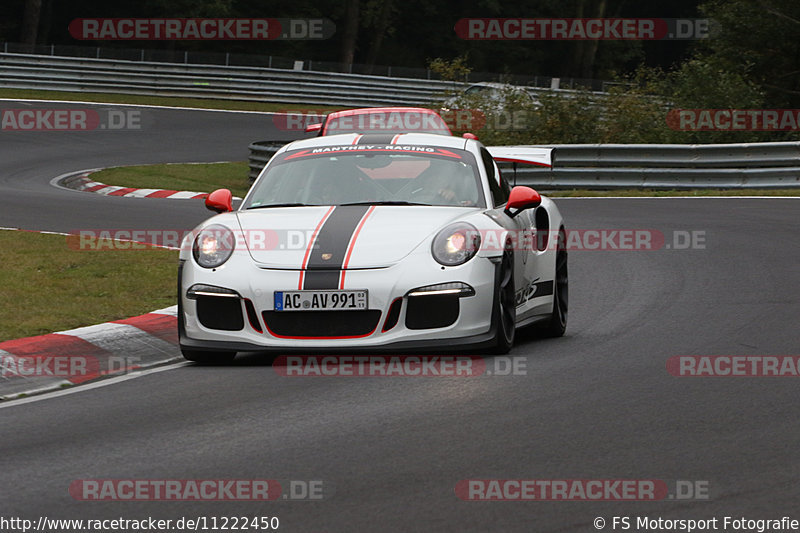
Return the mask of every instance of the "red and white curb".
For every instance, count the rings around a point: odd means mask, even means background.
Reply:
[[[65,179],[63,184],[68,187],[76,190],[110,196],[140,198],[196,199],[203,199],[208,196],[208,193],[195,192],[191,191],[181,191],[161,189],[154,189],[134,188],[119,186],[112,186],[97,182],[88,177],[92,172],[87,172]]]
[[[140,316],[44,335],[0,342],[0,400],[8,400],[31,394],[55,390],[109,376],[115,376],[181,359],[181,355],[178,347],[177,324],[177,305]]]
[[[96,168],[59,175],[51,180],[51,184],[57,187],[109,196],[136,198],[195,199],[205,199],[209,193],[190,191],[180,191],[165,189],[133,188],[129,187],[107,185],[93,180],[88,176],[103,169]],[[233,200],[237,201],[243,198],[233,196]]]

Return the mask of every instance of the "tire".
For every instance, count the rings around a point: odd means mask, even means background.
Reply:
[[[181,347],[181,351],[185,359],[202,364],[209,365],[224,365],[229,364],[234,360],[236,352],[203,351],[185,349]]]
[[[565,230],[562,226],[559,231],[556,252],[556,257],[554,297],[553,309],[549,320],[543,328],[543,335],[550,337],[559,337],[564,335],[567,326],[568,310],[568,258],[566,246],[566,234]]]
[[[507,248],[502,257],[495,285],[492,323],[495,329],[494,344],[492,350],[492,354],[505,354],[509,352],[514,343],[516,328],[516,315],[514,273],[514,260],[513,251]]]

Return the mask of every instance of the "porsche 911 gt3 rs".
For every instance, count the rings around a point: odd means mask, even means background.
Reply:
[[[394,351],[479,348],[505,354],[513,345],[516,328],[536,324],[553,337],[562,335],[566,327],[568,294],[567,253],[563,242],[564,224],[555,203],[526,186],[509,187],[495,161],[513,161],[550,166],[550,150],[525,147],[484,147],[478,140],[417,133],[398,134],[345,134],[294,141],[281,149],[268,163],[236,211],[232,209],[230,191],[223,189],[210,194],[205,205],[218,213],[191,232],[181,247],[179,274],[179,332],[181,351],[188,360],[219,363],[232,359],[237,351],[389,350]]]

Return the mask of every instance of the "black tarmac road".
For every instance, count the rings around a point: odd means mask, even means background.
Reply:
[[[335,378],[285,377],[257,353],[240,356],[232,367],[184,366],[36,402],[0,405],[0,515],[5,518],[168,519],[211,517],[278,517],[282,531],[486,531],[581,532],[623,530],[613,517],[629,517],[632,532],[638,519],[717,519],[716,530],[725,532],[724,517],[758,519],[800,518],[800,433],[797,420],[800,380],[795,377],[674,377],[667,372],[667,359],[681,355],[798,355],[800,303],[800,200],[792,199],[577,199],[557,201],[570,228],[590,230],[648,229],[662,232],[669,246],[653,251],[573,250],[570,254],[570,323],[565,338],[544,340],[523,333],[509,357],[517,362],[518,374],[467,378]],[[142,109],[151,123],[142,131],[79,133],[0,132],[0,226],[66,231],[82,228],[189,228],[207,215],[200,202],[109,198],[52,188],[52,177],[78,169],[125,164],[246,159],[248,142],[276,137],[269,115]],[[311,501],[225,502],[77,501],[69,492],[70,483],[87,479],[148,480],[275,479],[288,495],[291,482],[322,481],[324,499]],[[600,480],[664,480],[672,495],[661,501],[552,501],[466,502],[455,496],[458,481],[475,479]],[[685,235],[695,235],[695,247],[682,249]],[[490,371],[506,360],[488,359]]]

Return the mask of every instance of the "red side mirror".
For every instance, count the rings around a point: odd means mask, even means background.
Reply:
[[[507,204],[504,211],[506,214],[512,218],[524,210],[537,207],[541,204],[541,197],[537,191],[529,187],[523,186],[516,186],[511,190]]]
[[[467,133],[463,133],[462,136],[463,138],[475,140],[479,140],[477,135],[474,134],[469,132],[465,132]]]
[[[322,127],[322,123],[318,123],[309,125],[305,128],[305,132],[318,132],[320,131]]]
[[[205,205],[207,209],[220,213],[232,211],[232,194],[230,190],[226,189],[218,189],[209,194],[206,198]]]

